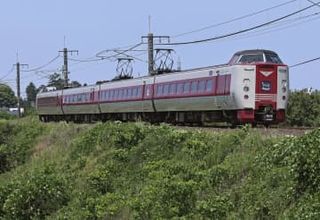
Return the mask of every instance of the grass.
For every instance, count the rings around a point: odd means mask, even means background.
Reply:
[[[55,123],[43,124],[31,117],[17,121],[0,122],[1,135],[1,146],[14,146],[15,152],[22,151],[5,161],[11,165],[0,174],[0,219],[29,219],[33,218],[62,219],[219,219],[314,219],[318,217],[319,204],[318,176],[319,136],[319,129],[300,137],[264,137],[256,131],[246,127],[228,132],[214,132],[188,131],[171,127],[166,125],[154,126],[142,123],[100,123],[93,125],[80,125],[69,123]],[[8,147],[0,152],[0,156],[8,154]]]

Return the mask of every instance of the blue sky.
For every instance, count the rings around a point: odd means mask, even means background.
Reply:
[[[1,1],[0,8],[1,33],[0,38],[1,52],[0,67],[0,79],[7,74],[17,60],[16,55],[18,50],[20,63],[29,63],[29,68],[41,66],[58,55],[58,51],[64,47],[64,35],[66,39],[66,47],[79,50],[79,55],[70,57],[76,59],[84,59],[94,56],[98,51],[135,44],[140,42],[140,36],[148,34],[148,15],[152,16],[152,32],[156,35],[166,35],[173,36],[254,12],[283,3],[290,0],[246,0],[238,1],[226,0],[222,1],[202,0],[195,1],[169,0],[156,1],[152,0],[120,1],[108,0],[56,0],[52,1],[36,0],[23,1],[19,0]],[[176,51],[175,58],[180,57],[183,69],[226,63],[235,52],[239,50],[261,48],[274,50],[279,54],[284,62],[290,65],[320,56],[319,44],[320,34],[320,15],[315,15],[306,19],[301,18],[319,12],[320,7],[315,7],[291,18],[291,23],[287,21],[276,26],[271,26],[267,28],[230,38],[213,42],[173,47]],[[307,0],[297,0],[285,6],[239,21],[187,35],[170,39],[174,42],[196,40],[228,33],[251,27],[282,16],[310,5]],[[91,84],[98,80],[111,79],[115,74],[116,63],[106,60],[101,62],[79,63],[70,61],[70,79]],[[290,70],[290,84],[292,89],[299,89],[309,87],[320,89],[319,71],[320,61],[308,64]],[[31,80],[38,86],[47,82],[44,73],[22,72],[22,91]],[[147,66],[145,62],[135,61],[134,66],[135,76],[147,74]],[[61,67],[63,61],[62,57],[43,69],[48,70],[54,70]],[[15,88],[15,73],[14,71],[2,80]],[[147,61],[147,56],[143,55],[138,57]],[[146,45],[139,48],[145,49]]]

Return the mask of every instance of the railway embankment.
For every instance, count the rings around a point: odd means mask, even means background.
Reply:
[[[20,120],[0,120],[0,219],[168,219],[172,218],[203,219],[318,219],[320,215],[320,129],[315,129],[304,134],[294,135],[264,135],[259,130],[246,127],[226,131],[222,129],[209,132],[197,129],[183,129],[165,125],[154,126],[142,123],[102,123],[86,125],[59,123],[40,123],[36,118],[27,118]]]

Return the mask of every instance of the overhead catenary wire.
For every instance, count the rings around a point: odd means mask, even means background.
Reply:
[[[260,29],[253,32],[250,32],[240,36],[236,36],[238,37],[236,39],[234,35],[234,38],[222,39],[220,40],[233,40],[246,39],[248,38],[260,36],[266,34],[284,30],[295,27],[299,25],[319,19],[320,12],[316,12],[318,13],[315,13],[300,17],[289,20],[282,23],[277,23],[273,26],[269,27],[269,26],[261,30]]]
[[[317,3],[293,12],[286,15],[258,25],[248,28],[238,31],[222,35],[214,37],[199,40],[187,41],[183,42],[167,43],[162,43],[161,45],[173,46],[184,45],[201,43],[213,41],[222,39],[237,35],[255,30],[272,24],[283,20],[287,18],[291,17],[307,10],[316,6],[320,4],[320,2],[317,2]]]
[[[58,55],[46,63],[38,67],[26,70],[23,70],[23,72],[34,72],[40,70],[49,65],[55,61],[61,56],[59,55]]]
[[[10,75],[14,70],[14,66],[12,66],[12,68],[6,73],[8,74],[6,74],[0,78],[0,82],[1,81]]]
[[[187,35],[195,33],[204,31],[210,29],[218,27],[224,25],[232,23],[236,21],[242,20],[248,18],[264,13],[272,10],[278,8],[288,5],[297,1],[298,0],[291,0],[286,2],[267,8],[251,13],[241,16],[235,18],[222,22],[217,23],[200,28],[194,30],[171,36],[171,38],[176,38]]]
[[[314,62],[320,60],[320,57],[315,58],[311,59],[301,62],[300,62],[296,64],[289,66],[290,68],[294,68],[300,66],[311,63],[312,62]]]

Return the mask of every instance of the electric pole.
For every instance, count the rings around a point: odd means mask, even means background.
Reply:
[[[148,74],[150,75],[154,75],[154,55],[153,51],[154,53],[153,44],[153,33],[149,33],[147,37],[148,37]]]
[[[142,43],[146,43],[145,40],[146,39],[147,39],[148,49],[148,74],[151,75],[151,76],[156,74],[156,72],[154,69],[155,62],[154,61],[154,41],[157,40],[157,45],[161,45],[163,43],[170,43],[170,37],[168,36],[154,36],[153,33],[149,33],[148,36],[142,36]]]
[[[68,87],[69,83],[69,82],[68,73],[69,75],[68,66],[68,53],[70,53],[72,55],[74,53],[78,54],[78,50],[69,50],[66,48],[65,48],[61,51],[59,51],[59,53],[63,53],[64,61],[63,70],[64,86],[64,87]]]
[[[21,116],[21,106],[20,99],[21,101],[20,85],[20,68],[23,68],[24,66],[28,66],[28,64],[21,64],[18,62],[14,65],[16,66],[17,76],[16,83],[17,81],[17,95],[18,99],[17,101],[18,115],[19,119]]]

